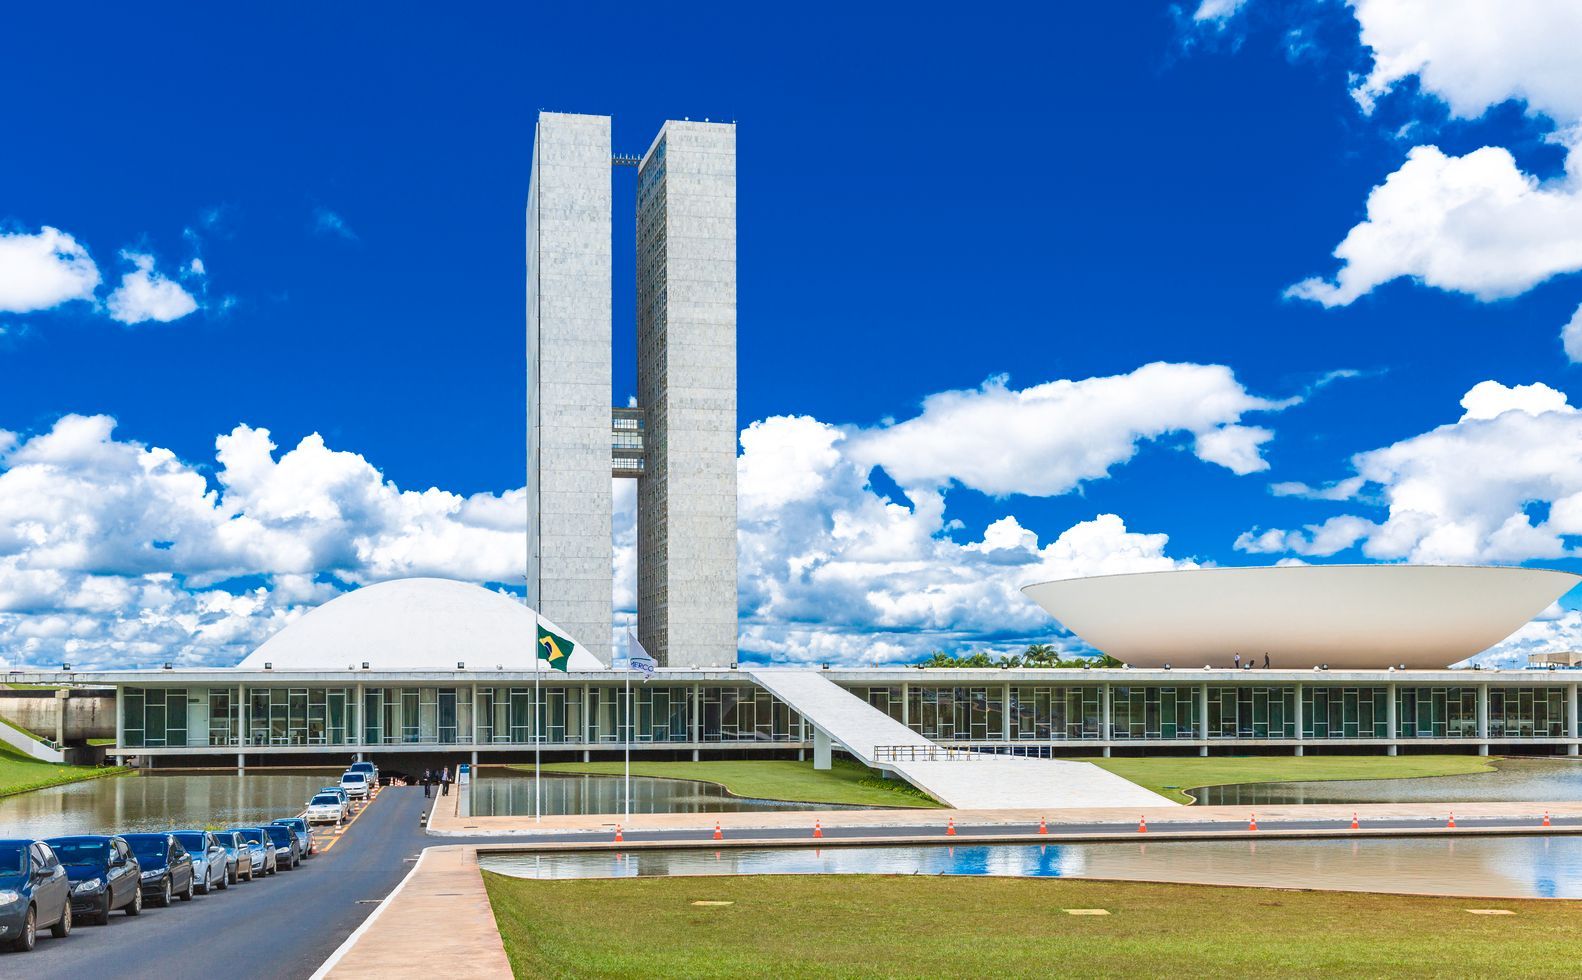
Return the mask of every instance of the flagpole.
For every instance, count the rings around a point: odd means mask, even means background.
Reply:
[[[541,769],[541,741],[539,729],[540,721],[539,703],[540,693],[539,683],[541,667],[537,639],[538,622],[535,611],[535,631],[533,651],[535,669],[534,678],[533,724],[534,752],[535,821],[541,823],[541,802],[542,792]]]
[[[626,822],[630,822],[631,789],[630,782],[631,775],[630,767],[631,727],[629,723],[625,734],[624,759],[624,790],[625,806],[624,810]],[[629,640],[628,645],[626,669],[624,673],[626,702],[629,722],[631,718],[630,677],[632,672],[631,627],[629,622],[628,634]]]

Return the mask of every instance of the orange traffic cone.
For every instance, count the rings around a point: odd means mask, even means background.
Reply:
[[[822,838],[823,834],[821,828],[821,821],[816,820],[813,835],[814,838]]]
[[[1255,832],[1258,830],[1255,815],[1250,815],[1248,831]]]
[[[1542,822],[1542,826],[1547,827],[1551,826],[1549,814],[1546,810]]]
[[[1355,830],[1359,829],[1359,823],[1358,818],[1355,812],[1351,824],[1351,829]]]
[[[1045,818],[1041,817],[1038,833],[1045,836],[1048,832]]]
[[[614,842],[619,843],[624,841],[621,824],[617,824],[614,838]]]
[[[1455,822],[1453,813],[1451,813],[1448,818],[1447,827],[1449,829],[1454,829],[1456,825]]]
[[[948,836],[953,836],[957,833],[953,823],[953,818],[948,818],[946,834]]]
[[[720,823],[717,821],[713,834],[713,840],[722,840],[723,838]]]
[[[1147,833],[1146,816],[1140,816],[1138,831],[1140,833]]]

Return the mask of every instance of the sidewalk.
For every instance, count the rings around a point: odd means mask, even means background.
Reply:
[[[625,831],[712,831],[717,823],[725,831],[810,829],[817,819],[825,829],[943,826],[952,819],[957,827],[1037,824],[1042,819],[1052,828],[1067,824],[1112,825],[1117,832],[1135,832],[1140,818],[1146,818],[1150,831],[1168,832],[1171,823],[1220,823],[1245,826],[1254,812],[1260,826],[1275,832],[1282,821],[1331,821],[1348,827],[1354,813],[1363,822],[1394,819],[1445,820],[1452,812],[1459,821],[1473,821],[1481,818],[1530,819],[1536,826],[1546,811],[1553,819],[1582,820],[1582,802],[1470,802],[1337,805],[1288,805],[1257,808],[1223,806],[1169,806],[1137,808],[993,809],[974,810],[948,809],[828,810],[673,814],[634,814],[628,823],[619,815],[546,816],[537,822],[530,816],[457,817],[455,804],[436,806],[427,829],[434,835],[461,838],[480,836],[531,836],[585,832],[612,832],[619,822]]]
[[[351,935],[314,976],[314,980],[381,980],[428,971],[438,949],[444,951],[433,972],[442,972],[448,980],[507,980],[512,974],[478,867],[476,850],[466,845],[426,847],[410,874],[360,928]]]

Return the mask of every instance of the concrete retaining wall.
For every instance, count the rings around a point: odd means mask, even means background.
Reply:
[[[65,721],[64,738],[66,742],[80,742],[90,738],[115,738],[116,730],[114,692],[106,690],[66,690],[67,697],[61,698],[55,690],[25,690],[0,689],[0,717],[48,739],[56,739],[63,706]]]

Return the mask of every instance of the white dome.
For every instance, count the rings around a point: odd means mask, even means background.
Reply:
[[[536,622],[541,621],[525,603],[476,585],[446,579],[411,578],[384,582],[356,589],[317,607],[267,640],[237,665],[244,669],[261,669],[267,661],[275,671],[345,670],[348,664],[368,663],[372,670],[415,671],[452,671],[460,661],[473,670],[549,670],[547,660],[535,666]],[[544,618],[543,626],[575,643],[569,667],[574,670],[601,670],[605,666],[576,639]]]

